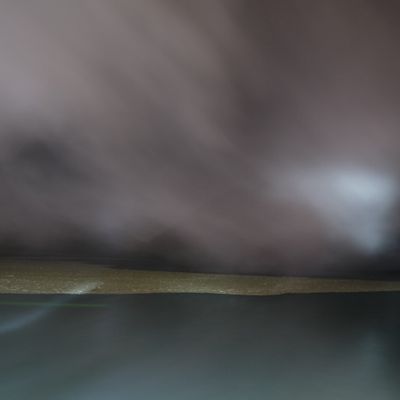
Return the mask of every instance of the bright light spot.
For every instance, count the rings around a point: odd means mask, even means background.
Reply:
[[[380,250],[387,244],[389,229],[389,217],[397,196],[397,188],[393,180],[388,176],[379,174],[368,170],[349,168],[332,168],[330,169],[297,171],[289,174],[289,178],[284,180],[284,185],[287,193],[312,207],[319,215],[322,220],[332,229],[332,233],[349,240],[360,249],[367,252],[376,252]]]

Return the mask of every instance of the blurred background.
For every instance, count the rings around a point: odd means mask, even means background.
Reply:
[[[253,274],[343,276],[395,278],[398,269],[400,148],[399,3],[391,0],[1,0],[0,7],[0,255],[2,260],[74,259],[126,268]],[[301,295],[258,298],[198,295],[106,296],[36,296],[0,294],[0,399],[219,399],[399,399],[398,294]]]
[[[247,273],[322,274],[370,265],[372,269],[397,269],[398,230],[399,76],[397,2],[368,0],[298,1],[190,0],[113,0],[72,0],[64,4],[50,0],[20,1],[3,0],[0,6],[0,246],[2,256],[120,257],[133,263],[154,257],[184,270],[206,270]]]

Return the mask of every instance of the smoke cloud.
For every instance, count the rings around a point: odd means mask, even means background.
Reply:
[[[322,270],[349,257],[376,257],[395,245],[397,235],[399,134],[399,72],[397,6],[395,2],[363,1],[276,1],[114,0],[87,0],[18,2],[7,0],[0,4],[0,242],[6,252],[52,254],[62,251],[73,255],[80,243],[89,243],[92,254],[130,254],[144,248],[161,252],[181,262],[243,272],[294,271],[313,265]]]

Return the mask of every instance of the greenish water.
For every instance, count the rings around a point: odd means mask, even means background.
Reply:
[[[400,362],[400,293],[382,294],[299,295],[257,298],[225,296],[201,295],[65,296],[0,296],[0,399],[58,400],[159,399],[189,400],[194,399],[228,400],[283,399],[353,400],[362,399],[387,400],[400,398],[400,383],[398,377]]]

